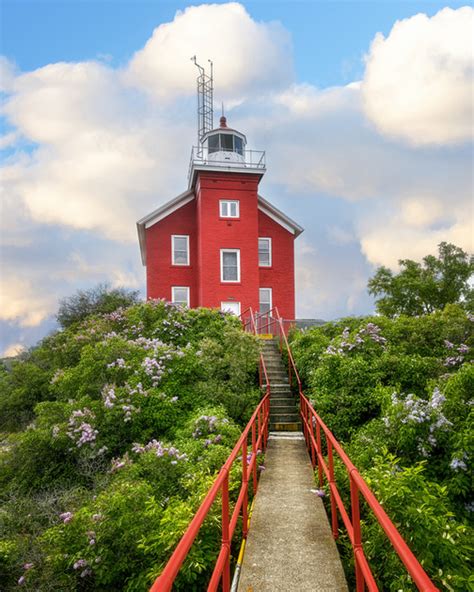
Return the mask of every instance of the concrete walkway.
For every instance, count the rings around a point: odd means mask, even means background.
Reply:
[[[311,489],[316,489],[313,473],[302,434],[277,433],[270,434],[265,460],[266,469],[261,477],[252,517],[238,589],[239,592],[347,592],[347,586],[339,557],[322,501]]]

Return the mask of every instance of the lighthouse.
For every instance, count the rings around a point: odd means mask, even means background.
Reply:
[[[282,318],[295,319],[294,241],[304,229],[259,194],[259,184],[266,171],[265,152],[248,149],[246,135],[229,125],[223,114],[217,128],[213,127],[213,81],[212,66],[209,74],[193,58],[200,72],[197,82],[198,92],[198,143],[192,149],[188,175],[188,189],[139,220],[137,225],[142,261],[146,269],[147,298],[162,298],[184,306],[217,308],[238,315],[248,308],[265,313],[277,305]]]

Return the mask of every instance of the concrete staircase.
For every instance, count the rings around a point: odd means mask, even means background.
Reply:
[[[288,374],[281,357],[278,344],[278,340],[272,339],[261,339],[261,347],[270,384],[271,389],[270,402],[270,431],[301,431],[301,423],[296,401],[294,396],[292,395],[288,379]]]

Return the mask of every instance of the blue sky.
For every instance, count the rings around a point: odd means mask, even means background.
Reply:
[[[30,70],[58,61],[78,61],[100,58],[108,60],[115,65],[122,65],[149,38],[155,27],[161,23],[172,21],[176,11],[198,3],[143,0],[106,0],[57,0],[46,2],[39,0],[3,0],[2,54],[16,62],[21,70]],[[363,70],[362,58],[376,32],[388,34],[395,21],[409,17],[421,12],[431,16],[447,5],[454,8],[465,6],[466,2],[446,2],[390,0],[361,1],[357,0],[260,0],[256,2],[243,2],[254,19],[266,21],[279,20],[291,33],[295,56],[297,80],[323,87],[344,83],[360,76]]]
[[[373,302],[366,292],[367,280],[379,264],[395,267],[400,257],[420,258],[446,239],[468,250],[472,248],[472,145],[469,137],[472,124],[472,9],[460,2],[402,1],[262,1],[212,5],[184,2],[103,1],[59,2],[3,0],[1,46],[3,135],[0,146],[5,184],[2,212],[1,274],[4,287],[0,302],[0,355],[32,344],[53,327],[58,299],[102,281],[144,290],[144,279],[135,232],[135,221],[186,188],[186,165],[195,134],[194,72],[187,57],[215,58],[216,104],[224,99],[230,122],[247,134],[252,148],[267,150],[268,170],[261,187],[263,194],[306,228],[297,245],[297,314],[303,317],[329,318],[372,312]]]

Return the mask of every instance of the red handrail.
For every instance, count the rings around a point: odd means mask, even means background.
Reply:
[[[329,485],[333,537],[338,538],[338,510],[346,529],[353,548],[355,563],[356,591],[363,592],[366,587],[370,592],[379,591],[364,552],[361,533],[359,493],[363,496],[405,567],[419,590],[426,592],[433,592],[438,590],[424,570],[360,474],[329,429],[316,412],[302,390],[302,385],[298,372],[284,329],[283,322],[275,306],[275,315],[279,325],[277,334],[280,338],[280,344],[284,343],[288,354],[289,366],[293,371],[297,381],[300,400],[300,414],[302,419],[303,431],[313,467],[318,469],[319,486],[323,486],[325,477]],[[345,507],[335,481],[333,451],[342,461],[348,473],[350,481],[351,509],[351,518]],[[327,454],[327,463],[322,450],[321,429],[325,435]]]
[[[246,332],[249,327],[251,329],[247,332],[250,332],[258,336],[258,332],[254,314],[252,308],[247,308],[240,316],[243,327]],[[265,389],[266,394],[269,395],[270,393],[270,384],[264,358],[263,353],[260,353],[259,364],[259,381],[260,387]],[[246,313],[249,313],[249,320],[247,321],[245,317]]]
[[[256,458],[258,450],[265,450],[268,437],[269,407],[269,394],[266,394],[255,410],[251,418],[213,484],[163,570],[152,586],[149,592],[167,592],[171,590],[172,586],[205,519],[217,496],[221,491],[222,508],[221,531],[221,548],[207,590],[216,592],[221,582],[223,592],[230,592],[230,547],[241,511],[242,515],[243,537],[247,537],[248,527],[248,495],[249,479],[252,479],[254,496],[258,486]],[[241,455],[242,461],[242,484],[231,516],[230,514],[229,489],[229,476],[233,463]],[[247,459],[247,449],[249,434],[251,438],[251,456]]]

